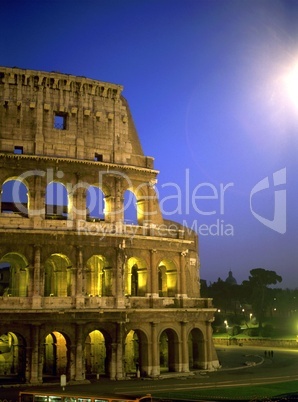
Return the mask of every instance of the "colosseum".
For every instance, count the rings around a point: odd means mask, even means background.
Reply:
[[[158,172],[154,167],[154,158],[144,155],[128,104],[122,94],[123,88],[119,85],[67,74],[2,67],[0,71],[0,164],[1,202],[0,225],[1,234],[0,251],[0,374],[2,381],[9,378],[30,384],[40,384],[65,374],[68,382],[79,383],[100,375],[116,380],[132,377],[148,377],[157,378],[164,373],[189,373],[196,370],[213,370],[219,366],[212,340],[212,326],[215,310],[210,299],[200,298],[198,242],[196,233],[177,223],[163,219],[156,189]]]

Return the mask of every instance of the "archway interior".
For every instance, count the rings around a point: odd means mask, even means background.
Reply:
[[[140,368],[140,354],[139,349],[140,349],[138,333],[132,330],[127,334],[125,344],[124,371],[128,374],[136,373]]]
[[[177,269],[173,261],[165,259],[166,260],[163,260],[159,263],[158,272],[159,296],[164,297],[174,297],[177,293]]]
[[[52,376],[56,377],[67,373],[68,363],[67,344],[66,339],[62,333],[55,331],[46,336],[44,346],[44,357],[43,374],[46,376]]]
[[[108,260],[104,256],[100,255],[92,255],[87,262],[86,266],[85,275],[85,293],[90,296],[108,296],[112,295],[112,269],[111,265]]]
[[[50,256],[45,262],[45,287],[44,292],[45,296],[52,296],[65,297],[71,295],[71,270],[72,264],[68,257],[64,255],[59,253],[55,253]]]
[[[125,275],[125,294],[129,296],[145,296],[147,289],[147,279],[148,281],[147,272],[146,262],[144,259],[137,257],[132,257],[128,259],[126,264]]]
[[[85,343],[85,370],[87,376],[94,375],[101,375],[108,374],[108,362],[106,344],[105,338],[102,332],[98,330],[93,330],[95,331],[90,332],[87,337]]]
[[[21,336],[12,332],[8,332],[0,335],[0,376],[17,376],[21,378],[25,378],[25,360],[24,356],[25,350],[23,339]]]
[[[47,185],[46,191],[46,219],[67,219],[68,213],[68,206],[69,202],[68,197],[68,193],[66,187],[62,183],[56,182],[52,182]]]
[[[100,188],[95,186],[90,186],[87,190],[86,197],[87,219],[87,220],[96,222],[97,221],[101,221],[105,220],[105,198],[104,194]]]
[[[25,184],[19,180],[11,179],[7,180],[2,186],[1,201],[1,213],[17,213],[27,217],[28,215],[28,190]]]
[[[189,355],[189,368],[192,369],[201,369],[205,368],[204,365],[204,360],[205,362],[204,355],[204,338],[202,333],[199,329],[195,328],[190,332],[189,337],[188,345]]]
[[[174,330],[170,329],[166,329],[161,333],[159,345],[160,345],[160,352],[159,350],[160,358],[160,371],[168,371],[170,372],[179,371],[179,361],[178,340],[177,335]]]
[[[15,252],[5,254],[0,261],[0,296],[13,296],[24,297],[28,295],[28,288],[29,274],[28,267],[29,265],[27,260],[22,254]]]
[[[135,194],[131,191],[130,190],[126,190],[124,194],[124,201],[123,205],[124,211],[124,222],[127,224],[137,225],[138,224],[137,201]]]

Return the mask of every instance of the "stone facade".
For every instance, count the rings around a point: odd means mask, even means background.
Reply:
[[[212,340],[211,324],[215,310],[210,299],[200,298],[199,275],[198,240],[194,232],[178,224],[163,219],[154,187],[158,173],[154,168],[154,159],[144,155],[127,102],[122,95],[122,86],[70,75],[2,67],[0,71],[0,182],[1,186],[0,243],[0,375],[15,375],[27,383],[40,384],[48,377],[66,374],[68,381],[81,381],[93,375],[105,375],[112,379],[123,379],[130,375],[159,377],[161,371],[188,372],[193,369],[213,369],[219,366]],[[129,209],[134,219],[126,218]]]

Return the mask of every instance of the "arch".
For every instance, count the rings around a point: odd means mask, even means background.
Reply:
[[[134,224],[132,225],[138,224],[138,218],[137,203],[137,199],[134,193],[130,190],[126,190],[124,194],[124,201],[123,205],[124,211],[124,222],[127,224]]]
[[[22,336],[16,333],[12,332],[8,332],[0,335],[0,375],[10,377],[17,378],[22,383],[25,379],[25,365],[26,360],[25,355],[25,342]]]
[[[0,270],[1,274],[0,278],[0,291],[2,295],[11,296],[17,296],[22,297],[28,295],[29,277],[29,271],[28,269],[29,265],[27,260],[22,254],[15,252],[5,254],[0,261]]]
[[[23,181],[18,178],[12,178],[8,179],[4,182],[2,186],[1,199],[1,213],[15,213],[20,214],[25,217],[28,217],[28,210],[29,206],[28,199],[28,186]]]
[[[96,221],[105,220],[105,196],[103,192],[99,187],[93,186],[89,186],[86,193],[86,202],[87,216],[87,220]]]
[[[46,296],[54,296],[63,297],[71,295],[71,272],[72,264],[69,258],[62,254],[57,253],[51,255],[45,262],[45,271],[44,294]]]
[[[195,328],[191,330],[191,331],[188,338],[189,360],[189,368],[192,369],[205,369],[205,355],[204,342],[204,338],[203,334],[201,330],[197,328]]]
[[[108,361],[110,358],[106,345],[107,345],[106,338],[107,335],[102,332],[98,330],[94,330],[87,335],[85,342],[85,368],[86,376],[99,375],[105,375],[109,373],[109,366]]]
[[[158,266],[158,277],[159,291],[159,295],[162,297],[174,297],[177,293],[177,269],[175,264],[173,261],[165,259],[160,262]]]
[[[53,181],[47,185],[46,190],[45,200],[46,206],[46,219],[67,219],[69,211],[68,210],[68,205],[70,204],[69,199],[69,195],[65,185],[59,182]]]
[[[144,259],[139,257],[132,257],[127,260],[125,272],[125,294],[132,296],[145,296],[147,291],[147,276],[148,278],[147,269],[147,265]]]
[[[127,335],[125,340],[124,361],[124,371],[128,376],[131,375],[139,377],[140,376],[145,377],[148,373],[148,340],[146,335],[142,330],[137,329],[135,330],[130,330]]]
[[[110,264],[104,256],[100,255],[94,255],[89,258],[86,264],[85,277],[85,287],[87,295],[98,296],[108,296],[112,295],[112,269]]]
[[[44,347],[43,370],[43,377],[56,377],[66,373],[69,377],[70,347],[70,342],[67,336],[62,333],[57,331],[54,331],[46,335],[44,342]]]
[[[172,329],[168,328],[163,331],[160,335],[159,342],[160,348],[159,352],[160,358],[160,371],[168,371],[172,372],[179,371],[179,345],[177,333]]]

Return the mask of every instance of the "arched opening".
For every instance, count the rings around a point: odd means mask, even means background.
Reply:
[[[0,261],[0,291],[2,296],[13,296],[24,297],[28,295],[29,274],[28,267],[29,265],[27,260],[22,254],[11,252],[3,256]]]
[[[85,284],[86,294],[92,296],[108,296],[112,295],[112,269],[110,265],[105,257],[101,255],[94,255],[87,261],[85,273]]]
[[[135,195],[132,191],[128,190],[126,190],[124,194],[124,202],[123,206],[124,210],[124,223],[130,225],[137,225],[138,223],[137,208],[137,200]]]
[[[101,221],[105,220],[105,198],[104,194],[100,188],[94,186],[90,186],[87,191],[86,196],[87,218],[87,220],[96,222],[97,221]]]
[[[147,338],[144,332],[137,330],[131,330],[127,335],[125,340],[124,363],[124,371],[128,377],[137,377],[141,376],[144,377],[148,375],[148,363],[147,342]]]
[[[170,372],[179,371],[179,360],[178,341],[177,334],[171,329],[165,329],[161,334],[159,343],[160,347],[160,371],[168,371]]]
[[[132,296],[145,296],[147,289],[147,270],[146,263],[144,259],[135,257],[130,257],[126,263],[125,276],[125,294]]]
[[[14,379],[18,379],[18,381],[23,382],[25,379],[25,364],[26,360],[25,355],[25,348],[24,339],[19,335],[12,332],[8,332],[0,335],[0,376],[5,378],[4,380],[6,383],[8,378]]]
[[[46,296],[55,296],[60,297],[71,296],[71,270],[72,266],[71,262],[68,257],[62,254],[52,254],[45,262],[45,271],[44,294]]]
[[[160,262],[158,269],[158,276],[159,292],[159,296],[164,297],[173,297],[176,295],[177,291],[177,271],[176,266],[174,262],[169,260],[164,260]]]
[[[189,368],[192,369],[204,369],[205,367],[204,345],[204,340],[202,332],[199,329],[195,328],[191,332],[190,331],[188,344],[189,348]]]
[[[21,215],[28,218],[28,190],[25,184],[19,180],[11,179],[5,182],[2,186],[1,203],[1,213],[12,213]]]
[[[46,219],[58,219],[62,220],[67,219],[68,215],[68,203],[69,205],[68,195],[66,187],[62,184],[57,182],[49,183],[46,189],[46,209],[45,213]]]
[[[68,364],[69,358],[68,353],[67,340],[63,334],[54,330],[53,332],[47,335],[45,339],[44,346],[44,356],[43,373],[43,377],[49,379],[53,377],[58,377],[62,374],[68,374]]]
[[[104,337],[103,333],[98,330],[93,330],[95,331],[90,332],[86,339],[85,344],[85,367],[86,377],[92,378],[91,377],[96,375],[106,375],[109,371],[105,337]]]

